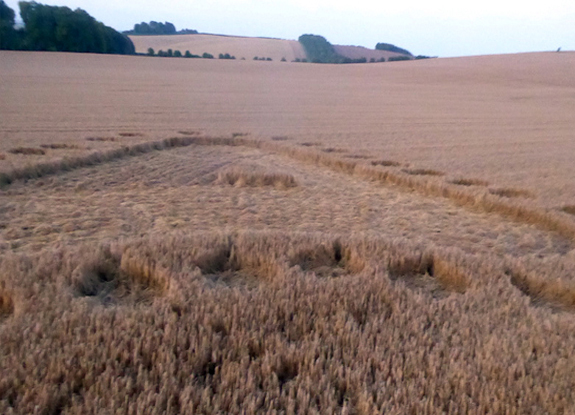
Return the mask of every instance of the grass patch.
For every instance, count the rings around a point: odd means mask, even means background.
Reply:
[[[118,134],[121,137],[143,137],[144,135],[143,133],[135,132],[122,132]]]
[[[457,185],[464,186],[488,186],[489,182],[485,181],[485,180],[469,178],[458,178],[460,179],[455,179],[450,181],[450,183]]]
[[[562,211],[566,213],[571,215],[575,215],[575,205],[566,205],[561,208],[561,212]]]
[[[348,151],[348,150],[340,148],[333,147],[329,147],[329,148],[322,149],[323,152],[328,153],[344,153]]]
[[[289,137],[285,136],[273,136],[270,138],[274,141],[284,141],[289,140]]]
[[[558,280],[544,278],[532,275],[524,271],[506,270],[506,275],[510,276],[510,282],[525,295],[530,297],[533,306],[547,306],[556,309],[571,311],[575,311],[575,286],[572,284],[568,284]]]
[[[200,246],[192,261],[200,270],[207,283],[211,286],[241,287],[254,288],[265,282],[270,282],[278,275],[279,271],[275,253],[269,251],[269,246],[263,246],[241,237],[234,240],[228,237],[212,246],[204,247]]]
[[[242,167],[234,167],[219,173],[217,183],[226,184],[239,187],[257,187],[272,186],[281,189],[296,187],[297,183],[293,175],[285,173],[281,173],[257,171],[252,171]]]
[[[390,160],[376,160],[378,161],[373,161],[371,162],[372,166],[377,166],[392,167],[396,167],[401,166],[401,163],[396,161]]]
[[[232,134],[232,138],[234,138],[245,137],[249,135],[249,133],[243,132],[233,132]]]
[[[200,131],[188,130],[181,130],[183,131],[178,131],[179,134],[189,136],[194,136],[201,135],[201,133]]]
[[[298,144],[301,146],[306,147],[322,146],[321,145],[323,144],[316,142],[303,142]]]
[[[74,144],[60,143],[54,143],[50,144],[43,144],[39,146],[45,149],[56,149],[54,150],[61,149],[78,149],[79,147],[80,146]]]
[[[87,141],[96,142],[115,142],[119,140],[115,137],[110,136],[106,136],[104,137],[87,137],[86,139]]]
[[[7,318],[14,313],[14,302],[12,296],[0,286],[0,321]]]
[[[489,192],[495,195],[508,198],[533,198],[534,194],[528,190],[513,188],[498,188],[496,189],[490,189]]]
[[[468,277],[454,264],[431,254],[422,253],[418,254],[406,254],[400,253],[390,258],[388,266],[389,274],[392,281],[403,281],[409,289],[420,290],[431,293],[435,297],[439,298],[444,296],[446,292],[464,293],[470,284]]]
[[[346,158],[355,159],[369,159],[372,157],[367,155],[354,154],[350,154],[350,155],[345,156]]]
[[[436,176],[441,176],[445,175],[445,173],[437,170],[427,169],[402,169],[402,173],[403,172],[410,175],[417,175]]]
[[[7,151],[12,154],[27,155],[44,155],[46,154],[45,150],[36,148],[26,147],[19,147],[11,149]]]
[[[168,280],[163,271],[157,267],[155,261],[132,250],[127,250],[120,254],[112,252],[109,247],[103,247],[94,253],[86,254],[86,258],[74,272],[73,285],[77,294],[82,297],[94,297],[104,304],[116,303],[121,301],[130,300],[136,302],[150,300],[155,296],[161,296],[167,287]]]
[[[344,248],[339,240],[337,240],[330,244],[322,244],[316,247],[300,250],[290,257],[290,266],[299,266],[302,271],[314,273],[316,276],[324,278],[332,278],[356,274],[362,271],[365,267],[365,262],[360,258],[351,254],[351,250]]]

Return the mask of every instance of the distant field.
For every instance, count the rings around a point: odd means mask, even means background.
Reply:
[[[354,65],[315,65],[275,62],[170,59],[50,53],[0,52],[0,311],[0,414],[336,413],[341,414],[405,413],[537,414],[571,412],[575,404],[575,276],[575,116],[575,53],[548,53]],[[221,53],[239,54],[235,37]],[[160,45],[194,53],[211,51]]]
[[[255,57],[271,58],[275,61],[279,61],[284,57],[289,63],[297,58],[302,59],[306,57],[303,47],[297,40],[290,40],[259,38],[251,38],[211,35],[192,35],[148,36],[129,36],[134,44],[138,53],[146,53],[151,46],[157,53],[160,49],[165,51],[169,49],[180,50],[183,54],[188,49],[192,54],[201,55],[205,52],[210,53],[217,58],[221,54],[229,53],[239,59],[251,60]]]
[[[156,53],[160,50],[178,50],[183,53],[187,50],[196,55],[201,55],[205,52],[210,53],[217,58],[221,54],[229,53],[238,59],[269,58],[275,61],[280,61],[284,59],[288,62],[307,57],[301,44],[296,40],[242,37],[215,35],[199,35],[142,36],[130,36],[138,53],[147,53],[149,47],[153,48]],[[334,45],[336,52],[341,55],[353,59],[363,58],[380,60],[382,58],[389,59],[390,57],[401,56],[397,53],[370,49],[363,47]]]
[[[445,173],[447,179],[480,179],[498,188],[524,189],[534,194],[528,202],[551,208],[572,204],[575,198],[575,165],[571,160],[575,150],[573,109],[575,84],[571,69],[575,61],[575,53],[550,53],[464,58],[363,65],[283,65],[279,62],[186,60],[125,57],[3,52],[0,69],[4,82],[0,85],[2,122],[0,126],[0,149],[7,157],[0,161],[0,170],[16,165],[67,154],[65,149],[48,150],[45,156],[21,156],[8,153],[11,148],[71,141],[81,148],[107,148],[130,142],[163,138],[183,129],[196,129],[212,136],[246,131],[254,137],[289,136],[293,142],[317,142],[328,146],[367,152],[369,157],[387,159]],[[91,137],[117,137],[117,142],[85,141]],[[135,137],[118,137],[119,132],[143,134]]]

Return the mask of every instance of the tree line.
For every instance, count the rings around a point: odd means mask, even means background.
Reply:
[[[184,29],[177,32],[175,25],[169,22],[161,23],[163,22],[150,21],[149,23],[143,22],[134,25],[134,29],[132,30],[123,32],[124,34],[129,35],[164,35],[187,34],[198,34],[198,30]]]
[[[409,57],[413,56],[412,53],[407,50],[388,43],[377,43],[375,47],[376,50],[386,51],[398,53],[404,55],[411,56]]]
[[[358,63],[366,63],[368,59],[364,58],[353,59],[341,55],[336,52],[332,44],[323,37],[318,35],[306,34],[300,36],[298,40],[304,48],[307,57],[306,61],[309,61],[313,63],[333,63],[337,64]]]
[[[146,55],[149,56],[167,57],[184,58],[193,58],[214,59],[214,55],[209,53],[205,52],[201,55],[197,55],[193,54],[187,49],[184,54],[179,50],[175,50],[169,49],[166,51],[160,50],[156,53],[154,49],[150,47],[147,51]],[[220,53],[217,59],[230,60],[235,60],[236,57],[227,53]]]
[[[368,61],[365,57],[356,59],[352,59],[338,54],[332,44],[323,37],[318,35],[304,34],[297,39],[302,45],[308,59],[301,60],[296,58],[297,62],[309,61],[313,63],[328,63],[337,64],[360,63],[367,63]],[[392,51],[401,55],[389,57],[388,61],[399,61],[417,59],[424,59],[429,57],[422,55],[415,57],[408,51],[391,44],[383,43],[376,44],[376,50]],[[379,59],[372,58],[368,62],[384,62],[387,60],[383,57]]]
[[[23,1],[19,2],[20,15],[24,23],[24,28],[15,29],[15,13],[4,1],[0,0],[0,49],[11,50],[52,51],[94,53],[119,54],[135,54],[135,47],[128,37],[96,20],[85,11],[80,8],[73,10],[67,7],[50,6],[31,1]]]

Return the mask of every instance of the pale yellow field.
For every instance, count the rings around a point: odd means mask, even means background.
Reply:
[[[0,414],[308,413],[313,414],[435,413],[575,413],[575,202],[574,163],[575,53],[549,53],[339,66],[267,62],[0,52],[0,253]]]
[[[382,64],[333,66],[284,64],[277,62],[187,60],[53,54],[24,54],[4,52],[0,55],[2,83],[0,141],[4,152],[25,142],[51,142],[78,140],[78,145],[96,147],[84,139],[89,136],[112,136],[120,132],[139,132],[149,139],[168,136],[181,129],[195,129],[214,135],[247,132],[259,138],[285,134],[297,142],[318,142],[443,172],[450,178],[468,177],[486,180],[494,186],[523,188],[534,193],[533,203],[552,208],[575,203],[575,166],[573,162],[575,120],[572,109],[575,104],[575,78],[571,70],[575,61],[575,53],[549,53],[433,60]],[[21,157],[8,156],[0,165],[2,169],[21,162]],[[50,151],[48,156],[58,156],[59,151]]]
[[[148,36],[130,36],[138,53],[147,53],[150,47],[154,49],[156,53],[160,50],[180,50],[183,55],[187,49],[194,55],[201,55],[205,52],[210,53],[216,58],[221,54],[229,53],[239,59],[251,60],[256,56],[260,58],[270,58],[274,61],[280,61],[283,57],[288,62],[292,62],[297,58],[301,59],[306,58],[305,51],[299,42],[295,40],[272,39],[266,38],[249,38],[226,36],[197,34],[199,35],[192,35]]]
[[[167,51],[168,49],[179,50],[183,55],[187,50],[196,55],[201,55],[205,52],[210,53],[216,58],[221,54],[229,53],[239,59],[251,60],[255,57],[264,58],[270,58],[274,61],[280,61],[284,58],[288,62],[306,58],[305,52],[301,44],[295,40],[227,36],[198,34],[194,35],[142,36],[130,36],[138,53],[148,53],[148,49],[153,48],[156,54],[159,50]],[[363,47],[338,45],[334,45],[335,51],[340,55],[354,59],[362,58],[379,60],[383,58],[387,59],[401,55],[397,53],[368,49]]]

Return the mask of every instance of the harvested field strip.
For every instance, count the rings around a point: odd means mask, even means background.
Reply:
[[[417,175],[412,175],[390,170],[383,167],[363,164],[355,160],[340,158],[324,152],[297,147],[283,145],[279,142],[262,141],[243,137],[234,138],[220,137],[191,137],[179,137],[127,146],[105,152],[97,152],[81,157],[70,158],[46,163],[41,163],[0,174],[0,186],[9,184],[15,180],[36,178],[60,172],[153,151],[192,145],[214,145],[245,146],[274,152],[301,161],[324,166],[333,170],[379,182],[386,185],[394,185],[417,191],[427,196],[440,197],[451,200],[458,206],[481,210],[486,213],[496,213],[520,223],[536,225],[546,230],[555,232],[575,242],[575,223],[551,211],[527,207],[521,204],[510,203],[507,199],[488,193],[474,193],[463,190],[460,186],[426,179]]]
[[[569,240],[553,233],[514,223],[496,215],[486,215],[457,207],[445,199],[431,198],[390,186],[380,186],[371,181],[345,175],[255,148],[235,146],[210,146],[192,145],[172,151],[156,151],[29,182],[17,182],[3,190],[0,223],[0,253],[17,252],[37,252],[55,245],[75,245],[79,242],[107,240],[134,237],[144,232],[151,234],[190,230],[209,231],[224,229],[281,230],[315,232],[331,232],[335,225],[342,234],[367,233],[392,238],[397,236],[444,248],[454,245],[464,252],[518,256],[533,255],[544,257],[567,254],[574,246]],[[294,176],[298,186],[289,190],[267,186],[261,187],[220,185],[217,181],[219,174],[238,165],[249,171],[287,173]]]
[[[455,413],[565,413],[574,404],[575,362],[567,357],[575,340],[573,319],[551,318],[549,311],[530,307],[508,279],[494,277],[495,264],[440,250],[423,250],[414,245],[375,238],[351,238],[328,234],[253,232],[235,234],[194,232],[135,239],[109,245],[94,244],[49,252],[37,257],[13,256],[1,264],[22,292],[22,310],[0,329],[0,413],[102,413],[113,407],[115,412],[174,415],[180,413],[287,413],[296,406],[301,413],[444,413],[447,406]],[[100,272],[94,295],[77,295],[83,272]],[[321,273],[321,267],[342,268],[342,272]]]
[[[107,162],[140,154],[177,147],[187,146],[193,144],[206,144],[213,145],[222,144],[233,145],[233,140],[224,138],[182,137],[175,137],[173,138],[136,144],[129,146],[124,146],[111,150],[91,153],[87,155],[70,158],[66,158],[49,162],[33,164],[22,168],[17,168],[7,172],[0,173],[0,186],[8,185],[14,181],[33,179],[50,175],[57,174],[61,172]]]
[[[387,184],[395,185],[417,191],[427,196],[442,197],[453,201],[456,205],[480,210],[486,213],[497,213],[517,222],[535,225],[547,230],[555,232],[563,236],[575,241],[575,223],[561,217],[554,212],[542,209],[532,208],[519,204],[513,204],[501,197],[484,192],[479,194],[465,191],[458,186],[443,182],[427,180],[416,175],[404,174],[375,166],[370,166],[317,151],[285,146],[276,143],[253,140],[243,140],[235,144],[247,145],[283,154],[298,160],[324,166],[334,170]]]

